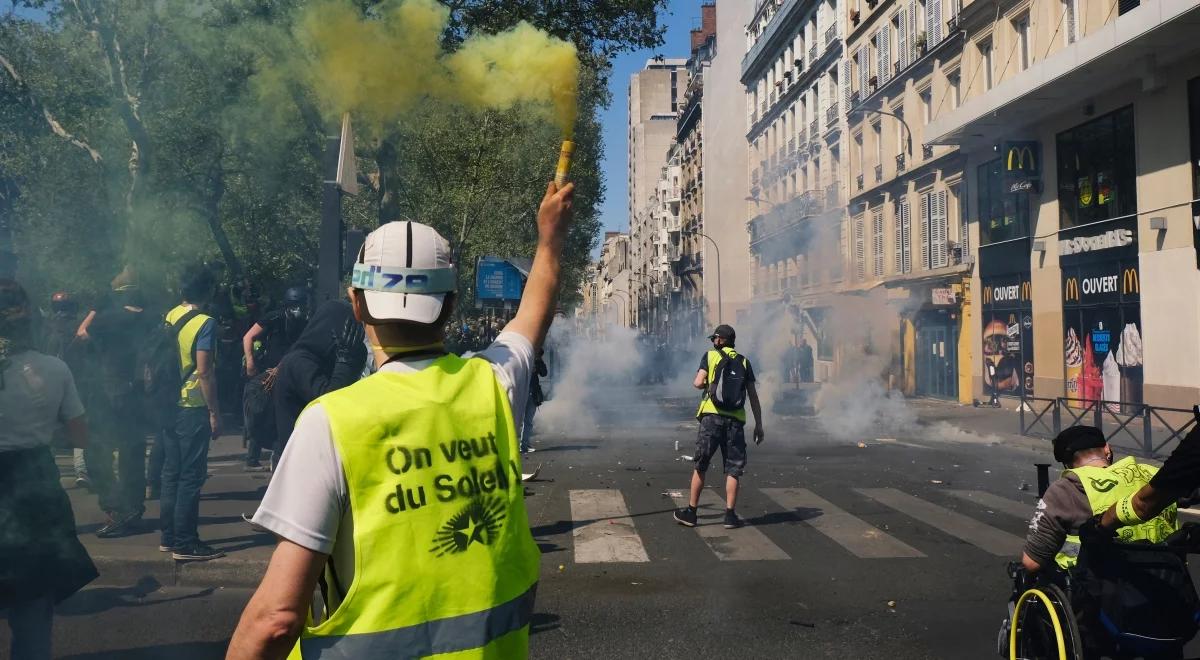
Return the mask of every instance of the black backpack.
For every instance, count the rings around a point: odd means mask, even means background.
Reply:
[[[743,409],[745,403],[747,384],[747,367],[745,359],[731,349],[727,352],[722,349],[720,358],[709,377],[708,396],[718,410],[733,412]]]
[[[165,322],[151,332],[138,359],[143,379],[143,389],[146,399],[146,409],[149,417],[160,425],[169,421],[178,402],[183,384],[194,369],[194,358],[192,370],[184,374],[181,366],[178,340],[180,331],[194,318],[200,314],[199,310],[190,310],[173,323]]]

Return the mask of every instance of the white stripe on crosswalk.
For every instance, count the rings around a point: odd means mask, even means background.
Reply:
[[[586,490],[571,490],[569,494],[572,520],[575,525],[573,530],[575,563],[640,562],[648,562],[649,558],[635,528],[621,491],[605,489]]]
[[[700,514],[704,516],[695,529],[712,551],[720,559],[726,561],[781,560],[791,559],[787,554],[760,531],[750,526],[746,526],[739,529],[727,530],[722,526],[725,502],[708,488],[701,492],[700,503]],[[686,493],[674,498],[678,507],[687,506],[688,501]],[[717,511],[715,517],[710,514]]]
[[[966,490],[951,490],[947,492],[958,498],[978,504],[990,510],[1007,514],[1018,518],[1027,519],[1031,517],[1034,511],[1034,504],[1025,504],[984,491]]]
[[[954,536],[983,550],[997,556],[1014,556],[1021,551],[1024,542],[1021,538],[977,521],[969,517],[930,503],[892,488],[860,488],[855,490],[863,495],[950,535]]]
[[[802,521],[839,544],[859,558],[889,558],[924,557],[924,554],[843,510],[806,489],[798,488],[763,488],[763,492],[778,504],[789,510],[812,509],[811,515],[802,515]]]

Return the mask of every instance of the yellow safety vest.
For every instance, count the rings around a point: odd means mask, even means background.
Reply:
[[[181,373],[184,377],[180,399],[178,403],[179,407],[194,408],[207,407],[195,369],[195,352],[194,347],[199,333],[203,325],[212,318],[204,314],[198,314],[185,324],[178,334],[178,344],[181,366]],[[189,308],[183,305],[179,305],[166,314],[166,323],[173,324],[188,312]],[[215,361],[210,367],[215,369]]]
[[[532,537],[525,508],[517,438],[507,393],[486,361],[445,355],[417,373],[378,372],[352,385],[320,397],[345,472],[353,520],[354,578],[342,601],[324,622],[305,628],[291,658],[342,658],[360,660],[433,657],[446,660],[525,658],[541,553]]]
[[[719,410],[709,397],[708,390],[706,386],[699,408],[696,414],[697,418],[705,414],[718,414],[735,419],[744,423],[747,417],[744,407],[736,411]],[[723,355],[715,349],[706,352],[708,381],[710,384],[716,367]],[[731,348],[723,346],[723,353],[733,359],[741,358],[744,364],[746,359],[739,355]]]
[[[1153,466],[1137,463],[1131,455],[1108,467],[1086,466],[1064,470],[1064,474],[1075,473],[1082,484],[1094,516],[1102,514],[1118,501],[1136,492],[1149,481],[1159,469]],[[1154,518],[1140,524],[1119,529],[1118,538],[1123,541],[1147,540],[1153,543],[1160,543],[1179,528],[1176,505],[1172,504]],[[1068,533],[1063,547],[1054,559],[1060,568],[1068,569],[1076,565],[1080,549],[1080,537]]]

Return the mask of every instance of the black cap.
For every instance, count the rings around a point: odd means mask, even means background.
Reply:
[[[1065,464],[1070,462],[1077,451],[1102,447],[1106,445],[1107,441],[1103,432],[1096,427],[1079,425],[1071,427],[1059,433],[1053,442],[1055,460]]]
[[[736,338],[735,330],[730,325],[722,324],[716,327],[712,335],[708,337],[710,340],[719,337],[730,343],[734,342]]]

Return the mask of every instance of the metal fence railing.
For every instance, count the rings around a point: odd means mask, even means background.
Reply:
[[[1085,424],[1100,428],[1110,442],[1130,441],[1147,455],[1156,455],[1172,441],[1180,440],[1199,422],[1193,410],[1156,406],[1147,404],[1066,397],[1049,398],[1035,397],[1023,397],[1019,413],[1021,435],[1028,436],[1054,437],[1063,429],[1074,425]]]

